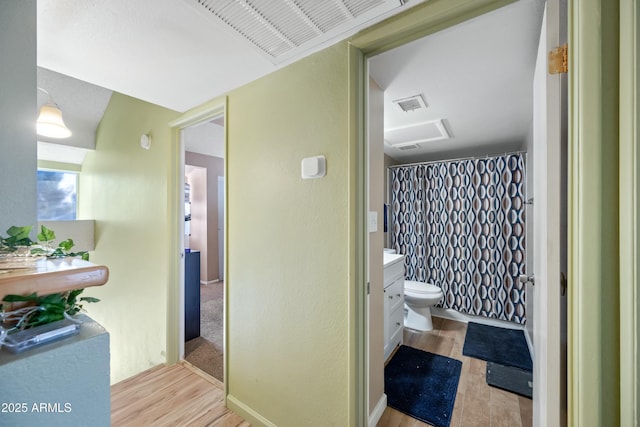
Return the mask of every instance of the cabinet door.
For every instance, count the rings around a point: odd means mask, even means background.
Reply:
[[[386,292],[385,296],[389,302],[389,313],[394,312],[400,305],[404,305],[404,278],[398,278],[392,285],[386,288]]]

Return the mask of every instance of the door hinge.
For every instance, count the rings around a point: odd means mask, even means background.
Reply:
[[[367,282],[366,287],[366,293],[369,294],[370,294],[370,282]]]
[[[568,73],[568,46],[566,43],[561,46],[555,48],[549,52],[548,57],[548,66],[549,74],[553,74]]]

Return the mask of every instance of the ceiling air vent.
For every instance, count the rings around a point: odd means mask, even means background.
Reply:
[[[393,101],[402,111],[407,112],[416,110],[421,109],[426,109],[427,107],[425,100],[421,94],[409,97]]]
[[[276,65],[298,57],[348,36],[367,26],[372,21],[378,21],[390,15],[395,10],[403,6],[398,0],[285,0],[281,1],[265,0],[182,0],[197,10],[221,23],[229,30],[257,49]]]
[[[417,149],[420,147],[416,144],[412,144],[410,145],[403,145],[395,147],[397,149],[402,151],[409,150]]]

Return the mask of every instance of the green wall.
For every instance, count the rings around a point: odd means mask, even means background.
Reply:
[[[170,228],[168,206],[170,160],[173,152],[171,131],[168,124],[178,113],[114,92],[99,126],[96,137],[96,151],[87,153],[80,177],[79,211],[81,219],[95,219],[96,249],[91,255],[92,262],[107,265],[110,271],[110,278],[106,286],[88,289],[85,294],[102,299],[100,303],[87,306],[89,315],[106,328],[111,335],[111,382],[115,383],[150,367],[165,362],[167,317],[167,291],[170,278],[168,229]],[[148,151],[141,148],[139,142],[141,134],[152,133],[152,146]]]
[[[228,342],[227,351],[228,405],[256,425],[298,426],[303,425],[348,426],[354,398],[349,391],[353,384],[350,350],[353,282],[350,278],[350,198],[349,171],[353,169],[350,159],[348,77],[348,46],[342,42],[230,93],[228,99],[228,142],[227,151],[228,179]],[[302,158],[323,154],[327,160],[327,177],[303,181],[300,170]]]

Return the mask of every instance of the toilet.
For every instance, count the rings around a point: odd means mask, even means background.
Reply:
[[[404,282],[404,295],[405,309],[404,326],[413,329],[421,331],[429,331],[433,329],[431,313],[431,307],[436,305],[443,296],[442,290],[438,287],[432,284],[421,282],[406,280]]]

